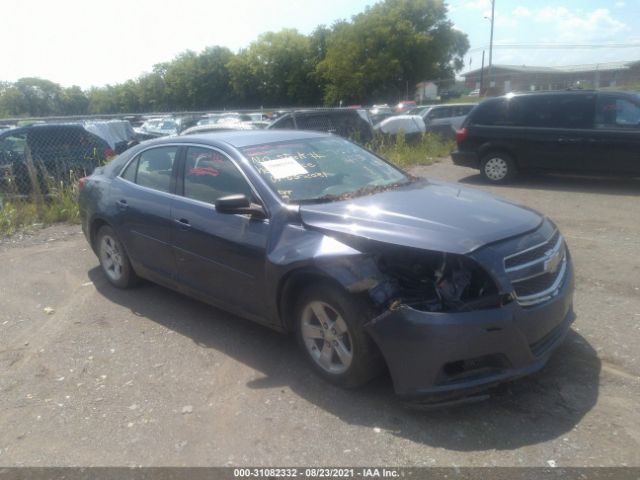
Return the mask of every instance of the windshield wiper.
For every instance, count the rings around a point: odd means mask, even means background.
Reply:
[[[367,195],[370,195],[402,187],[414,183],[419,180],[419,177],[412,176],[407,178],[407,180],[383,185],[366,185],[356,190],[339,194],[329,194],[313,198],[296,200],[291,203],[306,204],[325,203],[346,200]]]

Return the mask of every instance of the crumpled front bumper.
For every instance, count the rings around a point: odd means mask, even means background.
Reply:
[[[500,308],[457,313],[434,313],[416,310],[406,305],[387,311],[366,324],[365,328],[380,348],[390,370],[396,394],[406,397],[448,399],[466,395],[512,379],[533,373],[544,366],[552,352],[564,339],[575,317],[572,308],[574,283],[573,270],[570,264],[564,285],[553,299],[534,307],[523,308],[514,301]]]

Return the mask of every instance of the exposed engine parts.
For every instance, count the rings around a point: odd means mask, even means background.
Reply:
[[[417,309],[433,312],[448,311],[461,311],[480,308],[495,307],[501,304],[495,284],[486,272],[471,260],[462,256],[443,253],[426,254],[422,252],[411,255],[394,255],[388,254],[380,255],[376,262],[384,278],[368,291],[376,304],[390,307],[394,305],[405,304]]]

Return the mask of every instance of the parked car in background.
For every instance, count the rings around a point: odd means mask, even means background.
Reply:
[[[386,104],[378,104],[380,105],[375,105],[370,109],[368,113],[371,124],[375,125],[379,123],[383,120],[392,116],[396,115],[395,110]]]
[[[456,134],[457,150],[451,154],[455,164],[479,169],[485,180],[492,183],[504,183],[513,179],[517,173],[532,170],[567,172],[586,174],[611,174],[640,175],[640,96],[634,93],[591,91],[584,90],[520,94],[509,94],[502,97],[485,100],[472,111]]]
[[[298,110],[285,113],[276,119],[267,129],[287,129],[321,131],[322,132],[334,133],[343,137],[352,139],[364,145],[373,138],[373,130],[366,110],[349,108],[344,108],[340,109],[330,109]]]
[[[128,120],[110,120],[106,121],[94,120],[84,122],[84,128],[88,131],[98,136],[107,142],[112,150],[117,154],[121,153],[131,146],[131,142],[137,140],[136,133]]]
[[[221,132],[231,131],[248,130],[254,130],[263,129],[264,125],[254,125],[259,122],[242,122],[244,123],[226,124],[212,124],[196,125],[185,130],[180,133],[180,136],[206,133]]]
[[[163,117],[161,118],[154,118],[146,120],[136,132],[144,138],[142,139],[155,138],[170,135],[176,135],[179,131],[179,124],[173,117]]]
[[[225,124],[231,124],[238,123],[246,121],[251,121],[254,119],[248,114],[243,114],[235,112],[227,112],[223,113],[219,113],[207,114],[197,122],[197,125]]]
[[[454,139],[455,135],[455,131],[459,128],[466,117],[469,113],[476,105],[475,103],[462,103],[458,104],[445,104],[429,106],[425,108],[418,114],[423,118],[427,133],[434,133],[446,138]]]
[[[33,192],[34,185],[38,187],[40,193],[47,193],[52,183],[62,182],[67,184],[76,179],[90,174],[94,168],[103,163],[115,153],[109,144],[80,125],[50,124],[39,124],[26,127],[10,129],[0,134],[0,190],[9,194],[27,195]]]
[[[471,91],[470,91],[467,96],[472,97],[479,97],[480,95],[480,91],[479,89],[475,89]]]
[[[416,106],[416,102],[411,100],[403,100],[405,101],[401,101],[396,105],[395,112],[396,113],[398,114],[407,112]]]
[[[315,132],[262,130],[155,139],[132,148],[81,182],[80,205],[82,228],[110,284],[126,289],[140,276],[283,332],[294,332],[311,367],[326,380],[349,388],[364,384],[387,367],[397,393],[406,397],[444,401],[540,370],[565,337],[572,322],[573,274],[570,254],[556,225],[539,213],[469,188],[413,177],[353,143],[336,136]]]
[[[396,135],[402,131],[407,141],[411,142],[421,137],[425,132],[425,124],[421,116],[417,115],[397,115],[386,119],[374,126],[374,130],[383,134],[390,135]]]

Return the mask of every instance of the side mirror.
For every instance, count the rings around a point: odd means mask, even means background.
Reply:
[[[262,206],[250,202],[250,201],[244,194],[235,194],[219,198],[215,202],[215,207],[217,212],[225,214],[249,214],[258,218],[266,218],[266,214]]]

